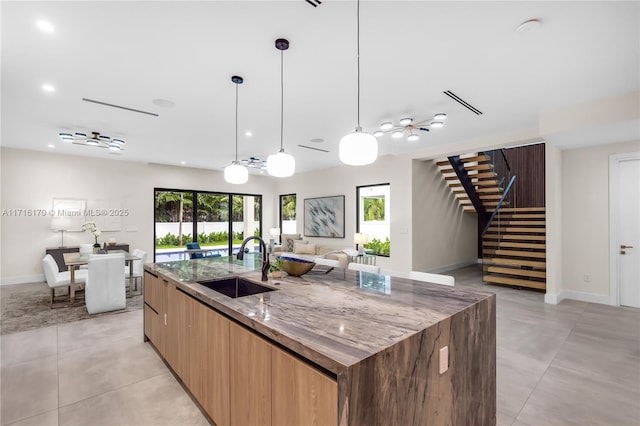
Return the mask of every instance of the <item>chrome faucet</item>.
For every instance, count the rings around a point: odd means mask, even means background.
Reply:
[[[268,281],[267,274],[270,268],[269,256],[267,252],[267,247],[263,239],[257,236],[251,236],[244,239],[237,255],[237,260],[243,260],[244,256],[244,252],[246,243],[251,240],[255,239],[259,241],[262,254],[262,281]]]

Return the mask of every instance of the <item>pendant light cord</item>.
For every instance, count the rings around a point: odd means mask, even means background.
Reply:
[[[357,119],[358,127],[362,127],[360,125],[360,1],[358,0],[357,3]]]
[[[236,83],[236,95],[235,116],[235,160],[237,163],[238,159],[238,87],[239,83]]]
[[[283,115],[284,93],[284,89],[283,68],[283,50],[281,50],[281,104],[281,118],[280,122],[281,138],[281,150],[279,151],[283,152],[284,151],[283,144]]]

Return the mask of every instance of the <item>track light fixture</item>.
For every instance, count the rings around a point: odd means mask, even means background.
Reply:
[[[100,134],[99,132],[93,131],[88,135],[85,133],[80,132],[70,133],[65,132],[59,133],[59,136],[64,143],[71,143],[79,145],[89,146],[108,149],[110,153],[119,154],[124,150],[125,141],[123,139],[115,138]]]

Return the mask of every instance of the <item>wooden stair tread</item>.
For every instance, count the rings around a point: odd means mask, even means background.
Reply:
[[[491,199],[497,200],[501,199],[502,195],[503,194],[486,194],[482,195],[478,195],[481,200],[493,200]]]
[[[443,160],[441,161],[436,162],[437,167],[438,166],[451,166],[451,164],[449,160]]]
[[[480,171],[487,170],[493,170],[493,165],[491,164],[485,164],[471,165],[465,164],[465,166],[464,166],[466,170],[476,170]]]
[[[497,232],[501,230],[504,233],[545,233],[546,229],[545,227],[540,228],[530,227],[532,228],[525,227],[521,227],[503,226],[499,227],[495,226],[488,227],[488,232]]]
[[[503,189],[499,187],[494,187],[492,188],[480,188],[476,189],[476,192],[481,193],[502,193],[502,191]]]
[[[483,173],[469,174],[470,177],[474,177],[479,179],[492,178],[496,178],[497,176],[497,174],[493,172],[485,172]]]
[[[487,269],[488,272],[493,273],[498,273],[503,274],[523,276],[537,278],[546,278],[546,271],[537,271],[524,269],[503,267],[495,266],[489,266]]]
[[[485,163],[490,161],[489,157],[485,155],[479,155],[475,156],[462,158],[459,160],[463,163],[478,162],[480,163],[485,162]]]
[[[521,248],[525,248],[539,250],[546,250],[546,244],[534,243],[519,242],[507,241],[484,241],[484,244],[490,247],[502,247]]]
[[[542,219],[544,222],[546,216],[544,213],[538,214],[506,214],[498,213],[497,217],[501,219],[502,220],[508,220],[531,219]]]
[[[541,261],[525,260],[521,259],[503,258],[497,258],[495,257],[493,258],[486,259],[483,261],[490,264],[499,265],[525,266],[531,267],[542,268],[546,268],[546,262]]]
[[[547,208],[543,207],[516,207],[512,208],[505,209],[502,211],[509,212],[545,212]]]
[[[521,251],[517,250],[505,250],[500,248],[496,250],[486,250],[487,254],[491,254],[497,256],[505,256],[522,257],[533,258],[546,259],[546,253],[544,252]]]
[[[493,170],[493,165],[489,164],[481,164],[477,165],[465,165],[464,168],[468,171],[484,171]],[[451,173],[455,173],[454,169],[451,166],[450,162],[446,161],[446,164],[440,165],[436,163],[440,167],[444,167],[449,166],[448,168],[440,169],[441,173],[446,174]]]
[[[544,220],[537,221],[515,220],[501,220],[500,223],[501,225],[512,226],[510,225],[521,226],[546,226],[546,221]]]
[[[475,186],[491,186],[498,187],[499,182],[498,182],[494,179],[490,179],[492,180],[484,180],[474,181],[471,183]]]
[[[492,232],[488,232],[483,236],[486,238],[497,239],[501,238],[505,240],[524,240],[543,241],[546,239],[544,235],[535,235],[509,234],[505,234],[499,235]]]
[[[490,275],[486,275],[482,277],[484,281],[494,283],[511,285],[531,288],[542,289],[546,289],[546,283],[541,281],[525,280],[516,278],[497,276]]]

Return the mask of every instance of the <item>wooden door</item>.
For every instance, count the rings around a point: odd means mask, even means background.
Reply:
[[[230,323],[230,419],[232,425],[271,425],[271,353],[272,345],[260,337],[238,325]]]
[[[280,426],[313,425],[336,425],[338,420],[337,407],[337,382],[306,363],[275,347],[272,350],[272,392],[274,396],[272,400],[272,424]]]

